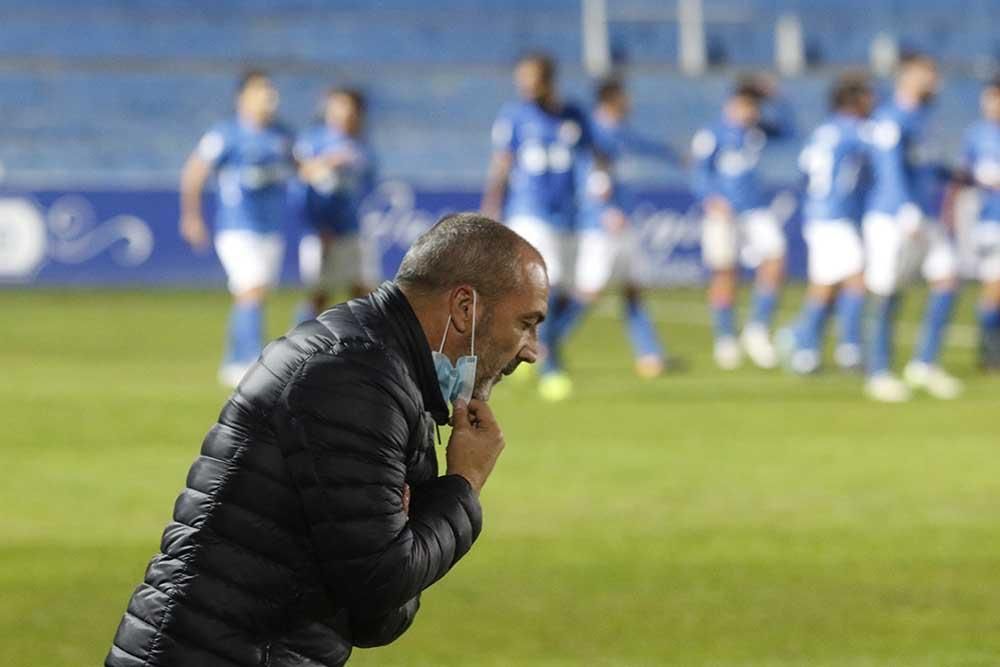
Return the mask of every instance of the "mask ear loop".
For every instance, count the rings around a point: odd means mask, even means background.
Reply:
[[[475,338],[476,322],[477,300],[477,294],[476,290],[473,290],[473,318],[471,328],[472,328],[471,335],[472,333],[470,356],[475,356]],[[445,329],[439,348],[438,353],[443,352],[443,348],[452,322],[452,318],[450,314]]]
[[[470,356],[475,356],[475,347],[477,304],[477,294],[476,290],[473,290],[473,318],[471,328],[471,333],[472,335],[470,348]]]
[[[452,321],[451,315],[450,314],[447,323],[446,328],[441,341],[438,352],[441,353],[443,352],[443,348],[446,341],[447,337]]]

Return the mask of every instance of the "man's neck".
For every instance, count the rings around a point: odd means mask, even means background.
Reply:
[[[400,290],[410,305],[420,325],[429,346],[432,350],[438,350],[441,341],[444,336],[447,319],[447,312],[442,318],[442,311],[438,304],[428,297],[417,294],[399,285]]]

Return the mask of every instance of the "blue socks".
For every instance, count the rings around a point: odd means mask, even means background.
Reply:
[[[543,325],[540,336],[547,349],[547,355],[542,366],[542,373],[546,374],[561,371],[563,367],[561,356],[562,343],[579,322],[587,307],[586,303],[574,297],[567,295],[559,296],[553,293],[550,297],[550,316]]]
[[[777,291],[769,288],[757,286],[753,292],[751,308],[751,314],[750,323],[761,326],[766,328],[770,328],[778,299]]]
[[[920,343],[915,359],[927,364],[933,364],[937,361],[946,328],[950,320],[956,297],[956,290],[940,290],[931,292],[924,320]]]
[[[629,297],[626,301],[626,321],[628,333],[636,358],[649,357],[655,356],[664,359],[664,351],[658,338],[655,327],[648,314],[639,299]]]
[[[1000,331],[1000,306],[992,306],[980,305],[978,312],[978,321],[981,332],[985,334],[991,332],[995,332]]]
[[[712,304],[712,316],[715,339],[732,338],[736,337],[735,314],[733,304],[720,305]]]
[[[860,348],[862,344],[862,323],[865,299],[864,293],[854,292],[843,288],[839,295],[836,307],[840,333],[840,344],[849,345]]]
[[[826,303],[812,299],[807,299],[794,330],[796,349],[818,351],[821,343],[829,309]]]
[[[234,304],[230,313],[226,354],[224,359],[225,363],[251,364],[256,360],[261,351],[263,335],[263,309],[261,303],[253,302],[252,303]]]
[[[873,375],[888,372],[891,367],[895,319],[899,303],[899,295],[894,295],[886,297],[874,297],[873,302],[873,313],[874,327],[869,341],[868,370],[869,375]]]

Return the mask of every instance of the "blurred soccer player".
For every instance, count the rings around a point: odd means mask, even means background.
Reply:
[[[279,99],[277,91],[265,73],[256,70],[245,73],[238,85],[235,118],[218,124],[205,134],[185,164],[181,179],[181,234],[194,249],[203,250],[209,246],[209,231],[202,216],[201,201],[204,185],[213,173],[217,175],[218,208],[215,223],[215,248],[225,271],[234,301],[229,321],[226,348],[218,379],[226,385],[235,386],[248,368],[258,357],[263,340],[263,303],[267,292],[279,279],[284,249],[283,225],[287,214],[287,183],[294,170],[291,148],[291,135],[275,118]]]
[[[676,165],[680,162],[676,152],[664,142],[655,141],[638,134],[628,122],[631,109],[631,99],[622,83],[614,78],[600,83],[596,92],[596,106],[591,115],[591,127],[595,146],[608,162],[607,170],[592,171],[591,159],[581,161],[585,182],[581,190],[582,204],[578,221],[577,289],[580,299],[590,304],[600,295],[616,272],[625,279],[625,322],[634,353],[636,373],[642,377],[656,377],[664,371],[666,359],[662,343],[641,299],[640,290],[625,266],[633,248],[627,214],[631,207],[628,194],[614,170],[614,164],[626,153]],[[601,180],[612,178],[610,199],[603,197],[609,186]]]
[[[791,114],[787,105],[777,97],[775,85],[762,77],[740,82],[725,103],[720,121],[695,133],[692,146],[694,160],[694,189],[704,211],[702,243],[703,261],[712,274],[709,292],[715,333],[714,358],[720,368],[730,370],[740,366],[742,354],[736,335],[735,301],[741,262],[757,271],[749,321],[743,329],[741,340],[743,348],[758,367],[771,368],[776,365],[777,355],[770,338],[770,329],[783,279],[786,241],[781,225],[769,208],[758,175],[758,162],[768,140],[789,136],[794,132]]]
[[[807,178],[804,206],[804,234],[808,249],[809,286],[805,302],[794,327],[783,333],[781,343],[792,371],[805,374],[816,371],[820,364],[823,333],[831,306],[839,291],[837,314],[840,326],[840,339],[835,354],[836,364],[847,369],[859,368],[862,360],[862,319],[865,296],[863,245],[860,232],[860,221],[863,214],[867,165],[867,147],[862,137],[863,124],[872,111],[874,95],[866,78],[855,73],[839,77],[831,93],[831,116],[813,132],[800,157],[800,165]]]
[[[961,384],[937,364],[944,332],[951,316],[958,286],[956,253],[948,231],[933,217],[938,212],[944,181],[941,165],[930,160],[932,149],[926,129],[930,105],[938,89],[939,79],[936,64],[928,56],[916,55],[905,58],[900,65],[893,98],[874,112],[870,132],[873,184],[863,225],[866,262],[866,284],[873,297],[875,328],[871,335],[868,353],[866,393],[875,400],[894,402],[908,400],[912,388],[919,388],[938,398],[954,398],[961,392]],[[931,287],[917,352],[904,371],[904,383],[891,372],[895,320],[901,290],[919,268]]]
[[[492,134],[494,150],[482,203],[483,213],[500,219],[539,250],[546,262],[551,286],[549,316],[540,335],[547,350],[538,389],[545,400],[563,400],[571,394],[572,384],[562,365],[561,350],[563,340],[585,308],[585,303],[574,291],[573,263],[574,225],[578,204],[576,182],[580,162],[594,151],[587,117],[574,105],[561,100],[556,89],[556,65],[548,55],[531,54],[521,58],[515,68],[514,80],[521,100],[503,106],[494,124]],[[610,179],[604,176],[605,192],[595,192],[595,196],[607,198],[610,194]],[[598,157],[594,165],[597,173],[605,168],[604,158]]]
[[[982,119],[968,129],[964,139],[962,165],[966,182],[975,186],[980,194],[979,220],[973,232],[978,258],[977,272],[981,285],[978,316],[980,331],[979,361],[982,368],[988,371],[1000,372],[1000,77],[988,83],[984,88],[981,97]]]
[[[375,174],[374,156],[363,136],[366,110],[365,98],[358,90],[337,87],[326,94],[323,109],[323,123],[302,133],[296,141],[294,150],[302,183],[294,191],[310,232],[300,243],[300,270],[309,294],[299,311],[299,320],[311,319],[326,308],[332,289],[347,288],[353,297],[362,296],[372,290],[380,278],[375,258],[365,250],[360,228],[359,207],[363,199],[374,188]]]

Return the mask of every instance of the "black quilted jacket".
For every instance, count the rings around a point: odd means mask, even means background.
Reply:
[[[442,577],[469,549],[481,530],[481,508],[467,481],[457,476],[438,476],[434,445],[436,425],[446,423],[448,411],[437,385],[429,346],[413,311],[398,287],[388,282],[372,295],[335,307],[268,346],[223,409],[191,470],[143,582],[132,596],[105,663],[109,667],[224,666],[326,667],[345,664],[353,646],[371,647],[391,643],[409,627],[418,608],[420,592]],[[413,489],[408,517],[402,509],[403,482]]]

